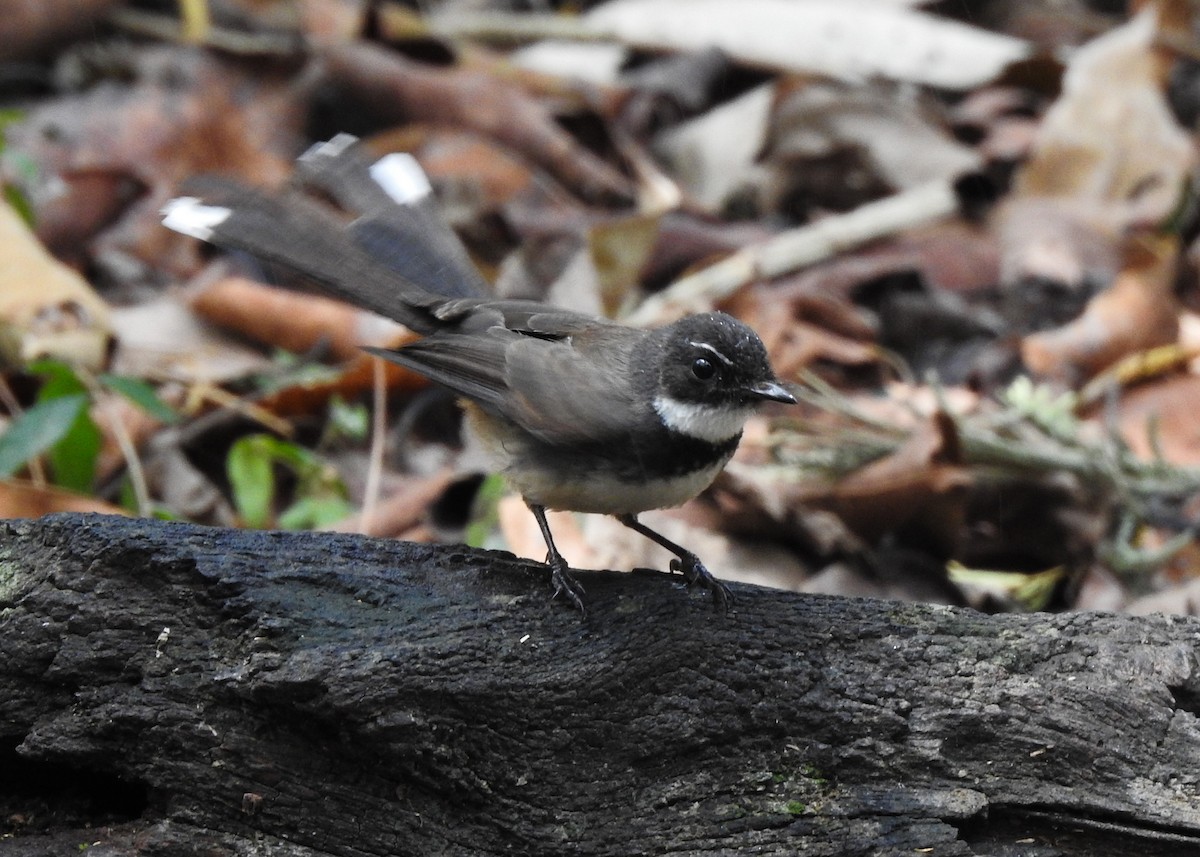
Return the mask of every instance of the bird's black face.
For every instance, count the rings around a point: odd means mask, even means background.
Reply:
[[[746,409],[765,399],[793,403],[794,399],[779,383],[770,366],[764,345],[755,332],[743,323],[725,313],[708,313],[687,317],[659,331],[663,350],[658,382],[658,394],[675,402],[718,409]]]

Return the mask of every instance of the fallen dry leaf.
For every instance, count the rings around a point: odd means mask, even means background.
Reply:
[[[22,219],[6,202],[0,201],[0,361],[11,366],[21,366],[31,361],[45,358],[80,364],[94,370],[102,368],[108,360],[113,337],[109,307],[84,278],[52,257],[30,231]]]
[[[123,0],[7,0],[0,21],[0,61],[5,63],[38,56],[50,48],[87,33],[94,28],[114,9],[123,4]]]
[[[368,518],[365,512],[360,512],[325,529],[336,532],[354,532],[376,537],[404,537],[411,541],[411,536],[405,536],[424,523],[429,507],[458,476],[450,469],[443,469],[427,476],[409,476],[403,486],[393,490],[373,508]]]
[[[585,198],[597,200],[631,201],[634,195],[632,185],[627,179],[568,135],[554,120],[550,112],[528,94],[508,82],[483,73],[455,68],[440,68],[419,64],[378,46],[361,42],[325,44],[318,53],[330,77],[367,103],[382,117],[447,124],[467,128],[498,140],[544,168]]]
[[[127,511],[97,498],[80,494],[49,485],[37,485],[31,482],[15,479],[0,479],[0,518],[33,518],[57,512],[92,512],[105,514],[128,515]]]
[[[1150,8],[1127,23],[1097,38],[1073,55],[1064,77],[1062,94],[1044,116],[1030,156],[1015,178],[1013,191],[998,213],[1004,253],[1002,275],[1007,284],[1038,277],[1076,285],[1089,277],[1105,283],[1119,254],[1111,250],[1128,229],[1153,227],[1167,220],[1175,211],[1198,159],[1191,139],[1173,115],[1164,93],[1165,81],[1155,52],[1156,16]]]
[[[700,50],[714,45],[744,63],[851,80],[880,77],[924,83],[950,89],[966,89],[994,78],[1009,64],[1025,57],[1030,49],[1024,41],[887,3],[852,3],[841,0],[809,0],[800,4],[786,0],[689,0],[685,15],[673,0],[617,0],[599,5],[584,21],[599,33],[610,34],[632,45],[679,50]]]
[[[934,104],[915,104],[896,90],[879,86],[848,86],[802,79],[779,84],[761,159],[786,178],[792,171],[804,173],[811,164],[825,161],[843,153],[860,159],[876,180],[894,190],[918,186],[936,180],[952,179],[978,168],[982,163],[978,153],[953,139],[941,124],[935,122]]]
[[[186,383],[219,383],[242,378],[253,373],[270,369],[270,360],[263,353],[201,321],[189,310],[178,292],[170,292],[158,298],[138,304],[115,308],[111,316],[119,344],[113,359],[112,371],[117,374],[160,379],[171,379]]]
[[[1026,336],[1021,346],[1021,358],[1032,373],[1076,386],[1122,358],[1137,352],[1174,342],[1177,338],[1180,307],[1174,295],[1178,250],[1178,239],[1170,234],[1129,239],[1126,245],[1126,265],[1111,286],[1090,301],[1081,316],[1061,327]]]
[[[1159,452],[1167,462],[1181,466],[1200,466],[1200,421],[1195,417],[1200,411],[1200,377],[1192,374],[1176,374],[1164,378],[1139,384],[1122,392],[1117,407],[1117,427],[1121,437],[1136,455],[1152,461]]]
[[[133,83],[108,80],[80,94],[42,103],[7,130],[6,160],[25,157],[34,168],[38,179],[25,188],[35,208],[39,236],[53,251],[71,252],[95,239],[98,254],[113,252],[159,265],[179,273],[191,273],[197,265],[195,242],[161,227],[159,210],[176,192],[184,178],[212,170],[260,184],[278,184],[291,173],[291,158],[297,150],[307,107],[307,85],[280,72],[270,72],[222,58],[215,53],[167,46],[130,50],[125,56]],[[140,191],[132,196],[126,191],[130,182]]]
[[[361,346],[394,346],[407,330],[397,323],[329,298],[270,286],[238,276],[227,276],[210,282],[199,283],[187,293],[188,304],[200,318],[263,344],[295,353],[304,353],[321,346],[327,348],[331,357],[337,361],[355,359],[361,355]]]

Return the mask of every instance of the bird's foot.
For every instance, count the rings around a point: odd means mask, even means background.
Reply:
[[[696,554],[689,552],[684,552],[681,556],[671,561],[671,570],[682,574],[689,588],[697,584],[710,591],[714,606],[726,613],[733,602],[733,595],[729,588],[712,574],[707,569]]]
[[[554,598],[563,596],[583,615],[587,615],[583,602],[584,588],[570,573],[566,562],[560,556],[557,560],[553,559],[548,560],[551,570],[551,580],[554,587]]]

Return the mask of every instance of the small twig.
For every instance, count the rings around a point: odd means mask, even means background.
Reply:
[[[444,37],[477,41],[510,43],[539,41],[544,39],[605,42],[612,41],[612,35],[599,29],[581,17],[553,14],[509,13],[501,12],[451,11],[420,17],[409,26],[424,27],[428,33]],[[403,8],[393,4],[386,4],[380,12],[396,21],[401,15],[409,19],[414,17],[410,10],[396,11]]]
[[[237,55],[246,56],[274,56],[289,57],[299,54],[305,46],[298,34],[271,32],[242,32],[210,25],[200,35],[199,42],[206,46]],[[114,11],[109,17],[110,22],[116,27],[129,33],[168,42],[192,41],[193,36],[176,17],[129,8],[122,8]]]
[[[720,262],[679,280],[663,291],[647,299],[625,321],[638,325],[668,322],[691,313],[704,311],[730,296],[748,282],[780,276],[871,241],[915,226],[927,224],[952,214],[958,206],[952,185],[944,181],[935,181],[865,205],[847,213],[828,217],[811,224],[781,233],[763,242],[743,248]]]
[[[193,44],[202,44],[211,31],[212,25],[207,0],[178,0],[182,23],[181,36],[184,41]]]
[[[74,372],[87,389],[91,398],[99,407],[109,425],[115,440],[124,460],[137,507],[138,516],[149,517],[153,511],[153,507],[144,470],[134,441],[120,417],[111,394],[106,393],[92,372],[82,366],[74,366]]]
[[[823,409],[843,414],[856,422],[894,438],[901,438],[907,435],[907,430],[891,422],[877,418],[861,410],[846,397],[813,372],[803,369],[798,375],[804,385],[795,389],[795,394],[803,400]]]
[[[1124,514],[1114,536],[1101,544],[1098,553],[1101,560],[1116,573],[1129,576],[1145,575],[1160,568],[1194,540],[1196,534],[1194,526],[1177,534],[1157,547],[1147,549],[1135,547],[1133,543],[1137,522],[1133,515]]]
[[[1003,420],[993,414],[967,415],[954,413],[945,397],[938,397],[939,407],[956,422],[966,465],[1006,473],[1043,474],[1056,471],[1071,473],[1091,485],[1115,492],[1133,506],[1150,497],[1165,495],[1178,496],[1200,491],[1200,469],[1173,467],[1160,460],[1142,461],[1116,442],[1089,443],[1076,436],[1063,438],[1012,410],[1003,411]],[[853,423],[852,427],[839,429],[836,436],[825,440],[825,445],[838,453],[824,456],[811,447],[801,449],[797,434],[779,444],[781,461],[809,464],[829,463],[829,473],[842,473],[899,447],[909,431],[861,412],[849,399],[816,377],[806,376],[806,386],[796,389],[796,396],[820,408],[843,415]],[[779,432],[787,438],[787,429]]]
[[[183,409],[186,412],[194,412],[200,409],[206,401],[245,417],[286,438],[291,438],[294,434],[294,427],[289,421],[252,402],[213,384],[206,382],[199,382],[190,387]]]
[[[373,359],[373,368],[372,431],[362,510],[359,519],[359,532],[365,535],[371,533],[374,516],[380,501],[380,487],[382,482],[383,462],[387,424],[386,414],[387,408],[387,398],[386,375],[383,360]]]

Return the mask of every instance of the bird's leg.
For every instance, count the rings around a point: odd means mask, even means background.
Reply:
[[[711,592],[714,606],[726,611],[734,599],[728,587],[709,572],[696,554],[671,541],[638,521],[635,514],[625,514],[614,516],[625,526],[648,538],[676,555],[677,559],[671,561],[671,570],[682,572],[688,585],[699,584]]]
[[[554,597],[564,595],[581,613],[585,614],[582,597],[585,589],[570,575],[566,560],[559,552],[554,542],[545,514],[545,507],[525,501],[528,507],[536,519],[548,549],[547,562],[551,569],[552,581],[555,590]]]

